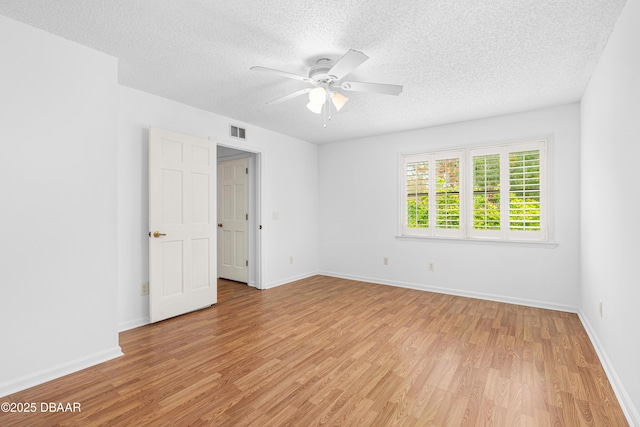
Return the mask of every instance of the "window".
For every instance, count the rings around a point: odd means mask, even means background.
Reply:
[[[458,158],[436,160],[436,172],[436,228],[445,229],[460,229],[460,159]]]
[[[407,236],[444,237],[471,239],[532,240],[545,241],[547,237],[546,201],[546,140],[452,151],[417,154],[403,156],[403,189],[402,233]]]
[[[428,215],[429,173],[428,162],[415,162],[406,164],[406,202],[407,212],[406,219],[408,227],[413,229],[428,228]]]

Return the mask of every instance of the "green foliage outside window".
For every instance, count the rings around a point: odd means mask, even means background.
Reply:
[[[439,194],[436,202],[437,208],[440,213],[436,218],[436,228],[458,228],[460,224],[460,210],[458,194],[446,194]],[[428,196],[424,195],[417,198],[407,198],[407,224],[409,228],[429,228]]]
[[[500,193],[496,194],[474,194],[474,203],[473,228],[479,230],[500,230]]]
[[[428,228],[428,196],[424,195],[423,196],[413,197],[407,197],[407,224],[409,228]]]
[[[540,225],[540,205],[539,198],[524,199],[516,197],[516,193],[510,193],[510,204],[512,229],[538,230]],[[488,197],[481,195],[474,195],[474,229],[500,229],[500,198],[498,194]],[[422,196],[407,199],[407,224],[409,228],[428,228],[429,219],[428,206],[428,196]],[[447,196],[450,217],[457,216],[455,221],[449,220],[449,224],[459,225],[459,206],[455,204],[458,199],[451,195]],[[444,220],[436,224],[442,229],[446,224]],[[441,199],[444,206],[447,200]],[[483,214],[475,215],[479,211]]]

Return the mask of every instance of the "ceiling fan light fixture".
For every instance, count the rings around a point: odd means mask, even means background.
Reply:
[[[309,97],[310,103],[316,104],[320,106],[321,106],[325,103],[326,99],[326,92],[324,88],[322,87],[316,87],[309,92]]]
[[[345,104],[349,101],[349,98],[337,92],[331,92],[331,96],[332,102],[335,107],[337,111],[340,111]]]
[[[307,108],[314,113],[319,114],[321,114],[323,105],[325,103],[319,103],[311,101],[307,104]]]

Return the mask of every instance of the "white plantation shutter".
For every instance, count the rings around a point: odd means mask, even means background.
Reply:
[[[540,189],[540,154],[539,150],[523,152],[509,153],[509,173],[510,187],[509,206],[510,230],[540,231],[540,216],[539,207],[541,198]]]
[[[503,225],[508,223],[507,238],[517,240],[547,240],[547,200],[546,141],[537,141],[510,147],[508,155],[508,160],[503,161],[508,164],[508,172],[509,193],[508,208],[509,216],[503,220]]]
[[[460,229],[461,197],[460,199],[461,187],[460,153],[455,153],[456,157],[445,158],[436,158],[434,174],[435,176],[435,217],[433,224],[436,235],[442,235],[461,234],[454,231]],[[454,153],[446,153],[446,157]]]
[[[472,166],[471,177],[473,190],[472,211],[472,230],[477,231],[476,235],[499,236],[498,232],[501,228],[501,176],[500,153],[494,153],[490,151],[490,154],[482,154],[477,152],[471,156]]]
[[[406,188],[406,196],[407,200],[406,207],[407,226],[410,228],[428,228],[428,202],[429,180],[429,163],[425,161],[417,162],[407,163],[405,168]]]
[[[409,155],[403,156],[402,221],[402,234],[410,236],[493,239],[522,241],[545,241],[547,237],[547,202],[546,140],[501,145],[462,150]]]

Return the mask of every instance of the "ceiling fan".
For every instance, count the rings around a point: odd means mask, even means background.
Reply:
[[[330,120],[331,108],[331,103],[339,112],[349,99],[335,89],[341,89],[345,91],[351,91],[392,95],[399,95],[404,87],[400,85],[342,81],[344,77],[369,58],[365,53],[354,50],[350,50],[334,64],[332,60],[327,58],[318,59],[315,65],[310,70],[307,77],[283,71],[257,66],[251,67],[250,70],[266,72],[308,83],[313,87],[300,90],[285,96],[267,102],[267,104],[279,103],[308,93],[309,97],[308,109],[317,114],[321,114],[324,106],[329,106],[324,109],[326,119],[328,114]]]

